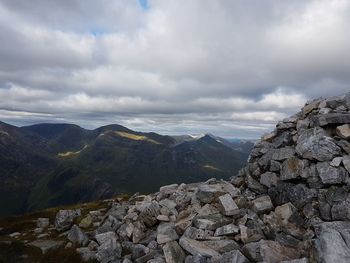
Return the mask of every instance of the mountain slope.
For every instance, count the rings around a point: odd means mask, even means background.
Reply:
[[[116,194],[137,191],[145,193],[154,191],[160,186],[165,184],[206,180],[213,177],[226,179],[235,174],[244,164],[248,156],[247,153],[237,151],[208,135],[191,141],[176,142],[174,138],[153,133],[136,132],[119,125],[108,125],[92,130],[87,130],[72,124],[40,124],[20,128],[3,125],[2,141],[9,141],[4,133],[9,133],[13,141],[7,145],[3,144],[0,157],[3,162],[6,158],[6,150],[18,157],[25,155],[14,163],[6,163],[6,175],[1,174],[1,179],[6,177],[8,182],[12,182],[17,177],[12,187],[7,187],[13,192],[21,191],[25,188],[22,199],[15,202],[4,196],[3,200],[14,208],[0,213],[7,214],[45,208],[50,206],[95,200],[109,197]],[[10,165],[16,167],[16,171],[10,169]]]

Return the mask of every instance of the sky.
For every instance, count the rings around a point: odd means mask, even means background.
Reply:
[[[210,133],[230,138],[256,138],[273,129],[276,122],[296,112],[310,99],[338,95],[350,91],[350,0],[263,0],[84,0],[0,0],[0,120],[18,126],[44,122],[75,123],[89,129],[112,123],[117,123],[139,131],[153,131],[163,134],[189,134]]]

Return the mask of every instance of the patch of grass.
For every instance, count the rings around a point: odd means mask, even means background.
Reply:
[[[143,140],[156,144],[162,144],[158,142],[145,136],[133,134],[132,133],[122,132],[117,131],[117,132],[114,133],[122,137],[132,140],[136,140],[138,141]]]
[[[43,263],[78,263],[83,262],[80,256],[76,253],[75,248],[63,248],[43,254],[42,254],[40,249],[35,247],[27,246],[21,242],[16,241],[10,244],[0,243],[0,263],[38,262]],[[91,263],[97,261],[90,261]]]

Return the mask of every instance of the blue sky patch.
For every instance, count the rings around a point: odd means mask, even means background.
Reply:
[[[148,0],[139,0],[139,3],[142,8],[146,10],[150,8],[149,7]]]

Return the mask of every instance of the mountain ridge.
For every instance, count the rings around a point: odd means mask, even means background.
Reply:
[[[3,132],[0,136],[0,158],[3,168],[0,176],[4,181],[5,194],[0,196],[3,201],[2,208],[7,211],[1,213],[19,213],[62,204],[89,201],[108,197],[118,193],[140,191],[151,192],[161,185],[180,181],[191,182],[208,179],[210,177],[227,178],[237,172],[243,165],[248,156],[248,152],[232,149],[208,138],[196,141],[177,143],[173,137],[152,132],[138,132],[117,124],[106,125],[92,130],[85,129],[75,124],[59,123],[44,123],[21,127],[3,123],[0,127]],[[150,181],[145,188],[139,183],[141,179]],[[7,152],[12,152],[7,156]]]

